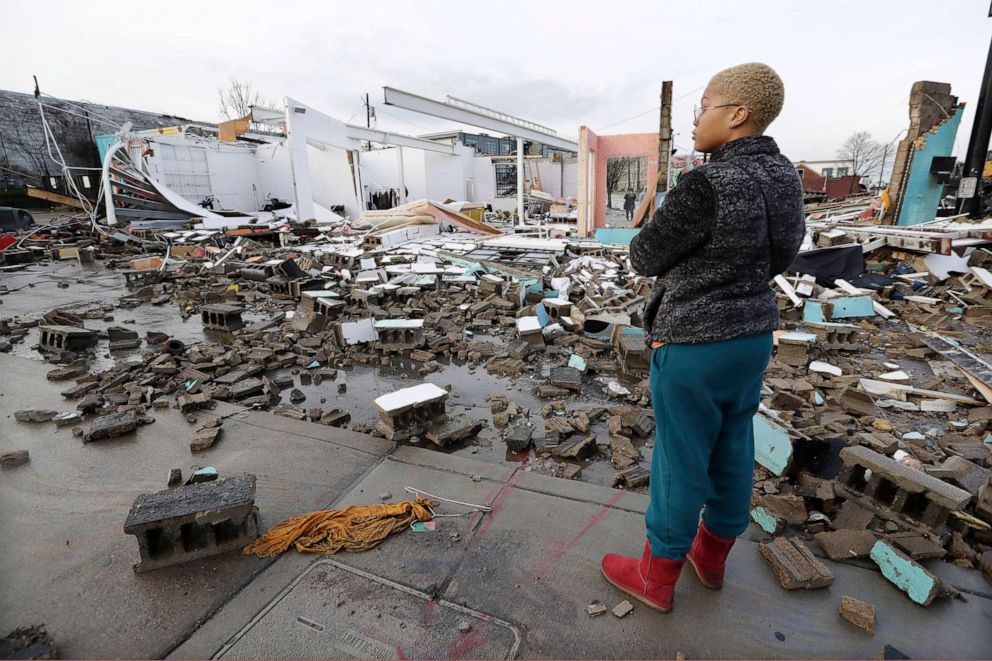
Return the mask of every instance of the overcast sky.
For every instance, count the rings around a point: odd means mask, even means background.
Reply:
[[[850,132],[866,130],[885,143],[908,125],[907,98],[914,80],[945,81],[967,106],[957,142],[956,154],[963,159],[992,29],[988,0],[813,2],[777,1],[729,2],[669,1],[553,2],[504,0],[498,3],[413,1],[337,2],[141,2],[0,0],[4,26],[4,63],[0,70],[0,89],[29,92],[36,73],[43,91],[56,96],[168,113],[205,121],[217,121],[217,88],[231,77],[247,80],[273,99],[291,96],[343,120],[365,123],[362,95],[369,92],[382,128],[413,134],[449,128],[449,123],[382,105],[383,85],[443,100],[447,93],[555,128],[563,136],[575,137],[583,123],[604,134],[657,131],[660,81],[673,79],[675,145],[689,148],[692,109],[709,77],[721,68],[746,61],[763,61],[778,70],[786,85],[785,109],[769,131],[792,160],[831,159]]]

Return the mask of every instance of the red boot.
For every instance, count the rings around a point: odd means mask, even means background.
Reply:
[[[726,559],[737,538],[719,538],[708,530],[703,522],[700,522],[698,531],[687,557],[701,582],[707,587],[713,589],[720,589],[723,585]]]
[[[684,563],[684,559],[676,561],[652,556],[649,542],[646,542],[641,560],[614,554],[605,555],[601,562],[603,574],[607,581],[620,590],[638,599],[651,607],[664,613],[671,611],[675,586]]]

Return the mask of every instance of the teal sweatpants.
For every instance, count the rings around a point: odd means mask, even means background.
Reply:
[[[706,527],[717,536],[731,538],[740,535],[748,526],[753,479],[754,457],[752,419],[758,408],[763,377],[772,350],[772,335],[768,333],[703,344],[669,344],[653,350],[650,383],[656,423],[656,438],[651,465],[650,500],[646,515],[647,536],[654,556],[680,560],[688,553],[698,525],[701,509]]]

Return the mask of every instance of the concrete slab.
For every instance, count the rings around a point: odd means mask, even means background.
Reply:
[[[404,586],[346,566],[333,560],[322,560],[313,564],[261,614],[218,654],[216,658],[422,658],[509,659],[515,656],[521,640],[520,632],[505,622]]]
[[[126,436],[85,445],[66,428],[56,431],[55,423],[25,424],[14,422],[13,411],[33,407],[72,410],[47,380],[39,362],[0,354],[0,375],[18,388],[3,388],[0,399],[3,446],[31,451],[31,463],[4,473],[0,486],[0,538],[5,541],[0,559],[0,630],[8,631],[26,623],[44,622],[65,657],[157,657],[165,654],[271,562],[232,552],[135,576],[131,566],[139,558],[135,540],[122,531],[128,511],[137,495],[165,488],[169,469],[180,466],[187,476],[195,466],[214,465],[223,478],[250,472],[258,477],[256,502],[263,528],[300,512],[325,508],[393,447],[391,443],[356,433],[220,404],[213,412],[197,411],[200,422],[191,426],[175,409],[150,411],[157,421]],[[193,457],[188,442],[194,430],[207,418],[227,415],[224,438],[214,447]]]
[[[666,617],[636,603],[633,612],[621,621],[611,616],[590,619],[585,606],[597,599],[611,608],[626,598],[603,580],[598,563],[605,552],[639,553],[643,544],[643,514],[646,496],[499,467],[419,448],[402,448],[373,469],[340,503],[368,503],[387,489],[398,499],[407,484],[440,496],[492,506],[492,513],[438,519],[435,533],[400,533],[368,553],[335,555],[336,562],[494,617],[518,628],[522,634],[520,657],[671,658],[681,649],[690,658],[868,658],[887,643],[914,657],[980,658],[988,655],[988,645],[973,633],[992,621],[992,600],[971,594],[966,602],[941,600],[926,610],[911,603],[876,571],[840,563],[829,563],[838,578],[829,589],[792,592],[783,591],[751,540],[742,538],[732,554],[725,588],[718,592],[704,589],[688,569],[677,587],[675,611]],[[234,643],[263,599],[253,583],[223,608],[214,619],[176,651],[176,656],[209,656],[220,651],[226,641]],[[874,604],[879,614],[875,636],[853,628],[836,614],[842,594]],[[266,656],[299,656],[297,625],[280,634],[271,628],[265,650]],[[282,590],[298,577],[280,566],[283,561],[301,560],[291,555],[265,573],[279,571]],[[438,512],[450,514],[467,511],[456,505],[441,505]],[[760,531],[749,531],[749,537],[762,538]],[[273,582],[263,584],[270,595]]]

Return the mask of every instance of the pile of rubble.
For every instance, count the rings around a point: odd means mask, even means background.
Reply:
[[[856,223],[856,217],[839,222],[813,221],[801,261],[809,272],[777,278],[783,329],[776,333],[777,350],[766,374],[762,412],[755,425],[756,475],[752,519],[774,539],[760,548],[786,589],[824,587],[834,580],[829,568],[814,556],[804,539],[831,561],[872,562],[915,602],[924,605],[955,591],[917,561],[940,557],[961,567],[979,569],[992,583],[992,366],[980,356],[990,353],[988,329],[992,305],[992,252],[967,246],[986,244],[992,227],[953,219],[919,230]]]
[[[489,420],[449,410],[454,387],[444,384],[444,370],[453,363],[532,385],[540,411],[497,393],[487,397],[492,426],[512,459],[528,462],[527,469],[575,480],[595,458],[612,463],[614,486],[643,489],[649,478],[644,451],[653,447],[654,425],[647,382],[650,361],[640,316],[652,282],[631,272],[625,248],[592,242],[452,231],[419,235],[402,225],[373,231],[278,232],[270,243],[229,232],[174,232],[166,254],[135,251],[133,243],[96,252],[95,259],[124,275],[128,290],[115,307],[176,305],[184,318],[199,318],[204,341],[115,326],[99,331],[86,329],[87,319],[113,320],[113,306],[0,321],[0,332],[9,344],[22,343],[37,326],[38,348],[55,366],[48,378],[67,384],[62,396],[77,403],[74,411],[21,411],[19,421],[70,426],[86,443],[116,437],[152,421],[151,411],[172,406],[195,422],[196,411],[224,400],[319,424],[350,428],[403,443],[480,444]],[[774,279],[783,318],[755,426],[756,475],[752,518],[774,539],[761,549],[788,588],[828,585],[830,572],[805,543],[832,560],[873,562],[897,583],[915,572],[934,589],[909,595],[925,605],[949,588],[915,561],[942,557],[961,566],[981,569],[992,581],[992,487],[990,481],[992,366],[985,361],[992,310],[992,254],[980,246],[992,242],[992,223],[969,224],[955,218],[912,230],[865,224],[856,211],[814,218],[795,272]],[[412,380],[408,388],[372,393],[378,418],[352,421],[352,411],[310,403],[301,387],[333,381],[346,393],[345,371],[359,365],[403,368]],[[207,452],[221,439],[222,421],[214,420],[192,433],[191,452]],[[110,352],[130,352],[107,370],[92,370],[94,348],[105,341]],[[27,456],[5,458],[4,465],[27,461]]]
[[[495,433],[518,458],[531,457],[530,469],[577,479],[587,459],[613,460],[616,485],[636,488],[648,482],[639,447],[651,446],[654,432],[646,380],[649,358],[639,315],[650,281],[631,274],[624,250],[597,243],[501,236],[491,239],[462,231],[397,243],[387,235],[400,230],[291,238],[287,247],[215,232],[204,243],[203,232],[183,232],[165,255],[134,252],[130,244],[118,252],[96,253],[96,259],[125,276],[127,292],[116,304],[72,311],[58,309],[39,318],[4,319],[0,331],[11,344],[19,344],[37,327],[37,350],[56,366],[47,378],[67,384],[61,395],[77,404],[72,412],[24,411],[22,419],[71,427],[86,442],[116,437],[151,422],[154,409],[177,408],[195,422],[196,411],[226,401],[320,424],[351,428],[401,442],[429,442],[441,447],[473,442],[489,422],[465,415],[448,415],[445,402],[452,387],[423,382],[391,393],[374,393],[379,419],[353,421],[350,410],[311,405],[301,387],[336,381],[339,392],[346,392],[345,371],[357,365],[402,367],[409,376],[423,378],[454,363],[497,376],[533,379],[535,396],[547,402],[538,413],[498,395],[490,400]],[[182,318],[201,321],[203,342],[115,325],[103,330],[87,329],[87,320],[113,321],[115,308],[129,309],[145,305],[176,305]],[[194,431],[190,445],[192,452],[205,452],[221,439],[222,425],[214,421]],[[107,370],[90,368],[104,347],[118,360]]]

